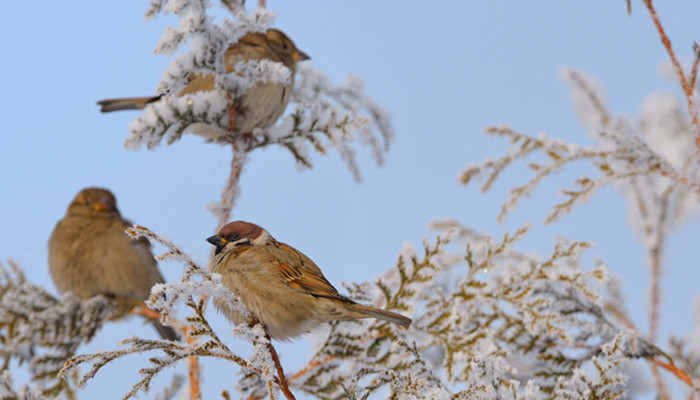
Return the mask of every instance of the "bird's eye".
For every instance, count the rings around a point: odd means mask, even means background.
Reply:
[[[284,43],[283,41],[282,45],[282,49],[287,50],[288,48],[288,47],[287,43]]]
[[[231,241],[235,241],[239,239],[240,237],[240,235],[236,233],[232,234],[230,238],[231,238]]]

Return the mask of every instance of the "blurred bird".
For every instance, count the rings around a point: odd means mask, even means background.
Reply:
[[[78,297],[84,299],[99,295],[130,301],[145,301],[149,296],[151,287],[155,284],[164,282],[150,250],[150,243],[144,238],[134,240],[124,231],[133,224],[121,216],[116,205],[116,199],[109,190],[91,187],[80,191],[69,206],[64,218],[58,222],[49,240],[49,269],[54,282],[60,292],[72,292]],[[157,331],[163,339],[178,340],[179,337],[173,329],[161,324],[156,320],[152,320]]]
[[[210,271],[223,275],[222,281],[242,302],[257,320],[261,322],[271,338],[285,340],[302,335],[323,322],[364,318],[377,318],[406,327],[412,322],[410,318],[391,312],[359,304],[343,296],[329,283],[315,263],[301,252],[286,244],[277,241],[264,229],[254,224],[242,221],[234,221],[222,227],[217,234],[206,240],[217,247]],[[214,298],[215,306],[229,319],[236,324],[247,322],[241,314],[229,307],[224,301]]]
[[[226,72],[230,73],[238,62],[252,60],[269,60],[282,63],[291,70],[292,75],[288,85],[268,82],[259,82],[239,98],[234,99],[231,116],[235,115],[230,123],[230,131],[246,134],[250,134],[254,128],[265,128],[275,123],[283,113],[287,105],[292,91],[297,62],[310,59],[308,55],[297,49],[294,43],[282,32],[276,29],[270,29],[265,33],[249,32],[236,43],[230,45],[224,56]],[[148,104],[159,100],[164,94],[160,94],[154,97],[137,97],[113,99],[109,99],[98,101],[102,112],[108,112],[122,110],[143,109]],[[177,95],[180,96],[201,91],[211,91],[215,88],[213,75],[191,74],[188,79],[188,85]],[[207,130],[200,127],[200,131],[193,129],[195,133],[211,136]]]

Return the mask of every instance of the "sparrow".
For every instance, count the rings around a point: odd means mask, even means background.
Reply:
[[[235,221],[224,225],[217,234],[205,239],[216,247],[214,257],[210,265],[211,272],[221,274],[223,284],[235,294],[251,313],[265,328],[266,332],[271,338],[282,340],[299,337],[318,325],[327,321],[367,318],[376,318],[407,327],[412,322],[410,318],[391,312],[357,303],[341,295],[327,280],[317,265],[305,255],[291,246],[276,240],[264,229],[254,223]],[[244,316],[230,307],[220,299],[214,298],[215,307],[236,325],[247,322]]]
[[[224,57],[226,72],[231,73],[238,62],[252,60],[269,60],[282,63],[291,70],[291,78],[288,84],[265,82],[259,82],[238,98],[234,99],[232,108],[234,117],[231,126],[231,131],[249,134],[256,128],[265,128],[275,123],[284,112],[292,91],[297,62],[310,59],[308,55],[298,49],[289,37],[277,29],[270,29],[263,33],[249,32],[237,42],[229,46]],[[108,112],[122,110],[143,109],[149,104],[160,100],[165,94],[160,94],[153,97],[138,97],[98,100],[102,112]],[[177,96],[182,96],[201,91],[211,91],[215,88],[213,75],[191,74],[188,78],[188,84]],[[193,131],[200,134],[209,135],[207,131],[200,127],[203,132]]]
[[[59,292],[71,292],[81,299],[102,295],[124,301],[144,301],[149,297],[151,288],[154,284],[165,282],[158,270],[147,239],[141,238],[133,240],[124,230],[134,224],[123,218],[117,208],[115,196],[108,189],[89,187],[80,191],[71,202],[63,219],[58,222],[51,235],[48,246],[50,274]],[[162,325],[156,320],[152,320],[157,331],[163,339],[177,340],[180,338],[173,329]]]

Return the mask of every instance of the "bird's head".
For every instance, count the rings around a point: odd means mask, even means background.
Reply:
[[[255,224],[243,221],[233,221],[223,226],[217,233],[217,234],[206,239],[210,243],[216,246],[216,255],[225,249],[231,249],[235,247],[249,245],[264,245],[273,240],[269,233],[261,227]]]
[[[102,188],[90,187],[82,190],[78,193],[69,206],[67,213],[70,215],[97,216],[103,216],[120,215],[116,205],[116,198],[109,190]]]

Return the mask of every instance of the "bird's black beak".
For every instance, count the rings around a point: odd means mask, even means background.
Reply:
[[[209,243],[218,247],[223,247],[228,242],[224,238],[218,235],[214,235],[206,239]]]
[[[228,241],[222,237],[218,235],[214,235],[206,239],[206,241],[207,241],[215,246],[216,246],[215,255],[218,255],[223,249]]]

